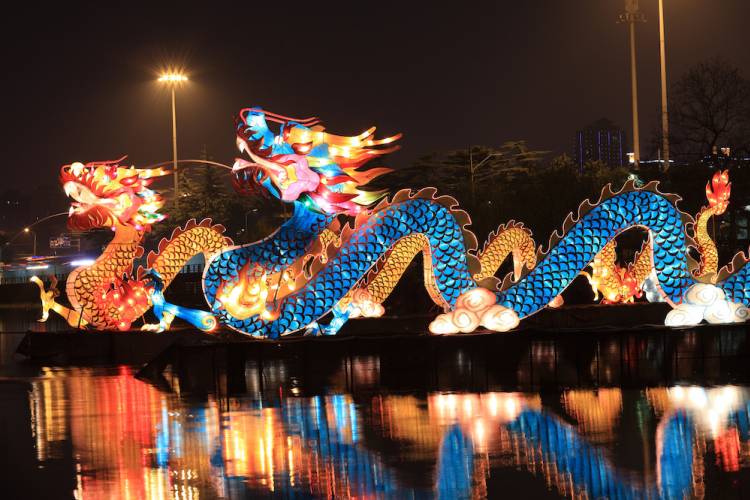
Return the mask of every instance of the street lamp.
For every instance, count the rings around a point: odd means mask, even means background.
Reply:
[[[663,0],[659,0],[659,16],[660,38],[661,93],[662,109],[661,117],[662,123],[662,146],[663,168],[665,171],[669,169],[670,155],[668,123],[667,94],[666,67],[665,42],[664,15]]]
[[[633,140],[634,162],[637,168],[640,162],[640,147],[639,130],[638,107],[637,84],[636,52],[635,31],[635,22],[645,22],[645,16],[640,12],[639,7],[638,0],[625,0],[625,13],[620,15],[620,21],[625,22],[629,24],[630,57],[631,69],[631,92],[632,108],[633,130]]]
[[[179,199],[178,176],[177,147],[176,124],[176,104],[175,91],[177,87],[188,81],[188,77],[179,71],[169,71],[160,75],[157,82],[167,85],[171,89],[172,123],[172,135],[173,157],[173,170],[175,206],[178,204]]]
[[[36,256],[37,250],[37,236],[35,231],[30,230],[30,229],[31,228],[28,227],[24,228],[24,233],[29,233],[33,234],[33,250],[32,255]]]

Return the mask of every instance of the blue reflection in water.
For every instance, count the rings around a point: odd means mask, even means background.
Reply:
[[[338,477],[345,477],[358,496],[388,495],[406,491],[399,488],[393,473],[385,466],[377,455],[357,444],[353,432],[356,427],[356,413],[350,412],[344,395],[337,395],[330,398],[335,418],[335,426],[331,427],[325,419],[326,401],[320,397],[313,398],[309,403],[301,399],[289,399],[281,408],[282,421],[289,436],[298,436],[306,442],[314,442],[322,459],[332,464]]]
[[[440,451],[437,482],[436,486],[438,497],[442,499],[457,499],[470,498],[471,494],[473,475],[473,462],[474,450],[471,440],[465,436],[458,425],[452,425],[444,435]]]
[[[521,412],[515,421],[508,424],[509,429],[522,436],[528,444],[540,448],[544,461],[553,464],[558,473],[570,476],[576,488],[585,490],[590,498],[609,498],[628,499],[649,498],[682,499],[691,493],[693,457],[692,449],[694,434],[691,420],[682,410],[670,416],[663,422],[660,462],[660,484],[643,487],[620,475],[605,457],[602,449],[589,445],[579,434],[576,429],[562,422],[558,418],[539,411],[527,410]]]
[[[169,418],[167,407],[164,404],[161,409],[161,422],[157,425],[155,442],[156,454],[156,463],[158,468],[166,468],[169,464],[170,443]]]
[[[736,412],[730,416],[730,422],[733,422],[736,426],[740,434],[741,441],[745,441],[750,440],[750,403],[747,403],[742,410]]]
[[[359,418],[354,404],[344,394],[329,397],[299,398],[288,399],[278,406],[284,436],[297,436],[317,453],[322,461],[332,466],[336,476],[349,484],[351,494],[364,497],[400,496],[407,495],[413,498],[470,498],[472,493],[475,452],[471,438],[464,433],[459,424],[450,425],[443,432],[437,464],[434,490],[405,487],[399,482],[394,470],[383,462],[379,454],[366,448],[358,439]],[[692,484],[694,425],[684,410],[664,418],[660,426],[660,441],[657,445],[660,474],[658,484],[642,486],[617,471],[605,456],[604,449],[587,443],[577,430],[556,416],[537,410],[525,408],[505,427],[520,438],[528,449],[541,450],[542,461],[553,466],[559,475],[570,477],[577,491],[584,491],[592,498],[634,499],[646,497],[668,499],[690,496]],[[181,435],[185,427],[170,418],[167,409],[163,406],[156,434],[156,461],[158,467],[168,467],[171,454],[181,457]],[[209,459],[216,474],[224,477],[231,491],[245,491],[244,477],[226,477],[222,445],[217,441]],[[289,470],[277,470],[274,479],[275,493],[293,496],[310,495],[302,484],[294,484]],[[730,417],[740,430],[744,440],[749,437],[748,407]],[[193,430],[208,436],[208,421],[201,410],[197,409]],[[263,406],[257,401],[251,405],[259,409]],[[333,423],[326,418],[327,413],[333,415]]]
[[[685,498],[692,490],[694,425],[692,421],[684,411],[678,411],[667,419],[662,430],[661,455],[658,459],[660,464],[660,487],[659,496],[664,499]]]

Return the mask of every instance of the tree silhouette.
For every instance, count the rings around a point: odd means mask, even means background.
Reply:
[[[750,131],[750,82],[741,75],[738,69],[721,59],[715,58],[698,64],[690,69],[671,87],[669,104],[670,122],[670,144],[676,155],[691,160],[698,160],[715,153],[717,148],[729,147],[735,150],[748,150],[748,135]]]

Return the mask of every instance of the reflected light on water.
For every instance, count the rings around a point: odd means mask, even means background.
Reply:
[[[654,450],[656,461],[640,473],[621,464],[611,450],[622,436],[624,398],[621,389],[570,390],[559,393],[559,406],[547,406],[539,394],[505,392],[355,395],[343,392],[312,396],[283,395],[216,398],[212,395],[192,399],[165,392],[135,378],[129,367],[103,373],[101,369],[47,370],[30,385],[31,431],[39,464],[68,459],[75,463],[75,498],[170,498],[189,499],[256,495],[301,495],[332,498],[400,496],[484,497],[493,490],[493,470],[505,469],[540,480],[550,490],[565,496],[636,498],[648,495],[665,498],[704,495],[707,452],[712,451],[721,470],[734,474],[750,463],[750,420],[747,389],[737,386],[649,388],[630,395],[639,401],[645,447]],[[372,374],[361,375],[372,382]]]

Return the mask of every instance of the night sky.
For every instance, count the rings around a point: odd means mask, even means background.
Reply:
[[[175,62],[186,68],[192,82],[178,93],[178,141],[180,158],[196,157],[204,145],[214,159],[230,163],[235,155],[233,119],[240,107],[259,105],[282,114],[321,117],[331,132],[353,134],[373,124],[384,134],[404,132],[403,150],[389,159],[390,166],[404,166],[422,154],[477,144],[496,145],[510,139],[526,139],[532,148],[568,152],[575,130],[598,118],[608,117],[630,133],[630,97],[626,26],[617,22],[623,0],[557,0],[472,3],[454,1],[448,9],[425,2],[422,9],[410,2],[308,3],[299,8],[294,2],[243,2],[243,7],[206,2],[196,9],[177,2],[156,7],[42,6],[3,20],[2,129],[4,187],[21,186],[40,176],[53,179],[64,162],[113,159],[128,153],[132,162],[142,165],[171,159],[171,122],[168,93],[155,82],[159,69]],[[749,26],[750,4],[747,0],[666,0],[668,76],[672,82],[694,62],[720,55],[750,76]],[[643,148],[657,123],[659,95],[657,0],[640,0],[648,21],[638,27],[639,88]]]

